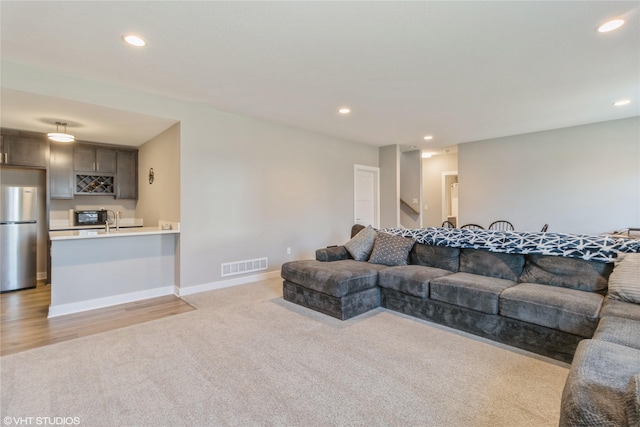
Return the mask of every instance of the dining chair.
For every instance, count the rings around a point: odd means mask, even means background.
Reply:
[[[466,224],[460,227],[461,229],[480,230],[484,230],[484,227],[481,226],[476,224]]]
[[[447,220],[443,222],[441,226],[443,228],[455,228],[455,225],[450,221]]]
[[[504,220],[497,220],[490,224],[489,229],[490,230],[508,231],[512,231],[514,230],[514,226],[508,221]]]

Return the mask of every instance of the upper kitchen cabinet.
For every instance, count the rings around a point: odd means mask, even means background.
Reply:
[[[73,144],[64,143],[50,142],[50,148],[49,169],[50,199],[72,199],[74,195],[74,149]]]
[[[74,151],[74,168],[76,172],[87,172],[105,174],[115,174],[117,169],[116,163],[117,161],[117,155],[115,149],[94,146],[86,144],[76,144]]]
[[[97,144],[83,143],[74,145],[73,156],[73,164],[74,174],[73,191],[75,195],[111,195],[118,199],[137,199],[137,156],[138,150],[112,146],[111,147]]]
[[[46,168],[49,152],[49,145],[45,135],[39,134],[32,134],[28,132],[2,129],[2,133],[0,147],[0,164],[5,165]]]
[[[138,199],[138,179],[137,175],[138,171],[138,150],[117,149],[117,163],[116,186],[116,199]]]

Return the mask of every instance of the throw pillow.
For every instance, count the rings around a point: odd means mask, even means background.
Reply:
[[[368,262],[372,263],[393,266],[407,265],[407,261],[409,253],[415,243],[414,239],[393,235],[381,232],[376,237],[371,255]]]
[[[609,296],[615,299],[633,303],[640,304],[640,253],[619,253],[613,270],[609,278]]]
[[[361,230],[349,241],[344,245],[346,249],[355,261],[365,261],[368,259],[374,244],[377,233],[370,225]]]

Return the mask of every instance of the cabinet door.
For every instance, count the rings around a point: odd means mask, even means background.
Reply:
[[[117,169],[116,166],[117,159],[116,150],[114,149],[97,148],[95,156],[96,160],[96,171],[100,173],[104,173],[115,174]]]
[[[137,199],[138,195],[138,186],[137,171],[138,167],[137,162],[137,150],[118,150],[117,153],[116,197],[118,199]]]
[[[49,166],[50,182],[50,199],[72,199],[74,196],[74,175],[73,168],[74,150],[72,144],[51,142],[50,147],[50,162]]]
[[[39,167],[46,168],[47,164],[48,144],[46,137],[29,137],[9,135],[2,135],[2,142],[5,164],[9,165]]]
[[[94,147],[83,145],[77,144],[74,149],[74,167],[75,171],[86,172],[94,172],[96,169],[96,157],[95,159],[96,151]]]

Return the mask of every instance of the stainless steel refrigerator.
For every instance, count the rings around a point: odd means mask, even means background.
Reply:
[[[2,186],[0,191],[0,291],[3,292],[35,287],[37,278],[37,187],[20,187]]]

